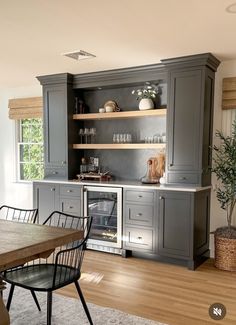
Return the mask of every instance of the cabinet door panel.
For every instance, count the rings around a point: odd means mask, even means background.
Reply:
[[[159,218],[158,241],[158,248],[159,254],[163,256],[177,257],[189,257],[191,250],[191,219],[192,221],[191,213],[192,215],[191,206],[191,193],[164,192],[160,191],[159,196]]]
[[[125,193],[125,199],[128,201],[133,201],[143,203],[153,203],[155,195],[154,196],[154,191],[140,191],[130,190],[126,190]]]
[[[79,216],[81,215],[81,211],[80,198],[76,199],[61,198],[60,201],[60,203],[61,211],[66,213],[73,214],[77,214],[75,215]]]
[[[46,219],[54,210],[58,210],[59,189],[58,185],[56,185],[52,183],[53,184],[35,184],[33,185],[34,187],[33,191],[34,195],[34,207],[37,207],[39,210],[39,223],[42,224]]]
[[[128,224],[144,226],[153,226],[154,216],[154,209],[153,205],[148,205],[128,204],[128,202],[125,206],[125,223]]]
[[[44,132],[45,152],[45,165],[54,165],[59,166],[67,164],[67,115],[66,100],[67,96],[66,93],[66,89],[64,85],[50,87],[46,86],[44,88],[44,126],[45,134]]]
[[[197,171],[199,167],[200,151],[201,148],[200,143],[201,142],[200,135],[200,122],[202,98],[202,70],[193,70],[191,71],[187,71],[171,72],[170,79],[170,88],[168,120],[168,171]]]
[[[144,229],[140,228],[126,227],[124,235],[124,248],[129,249],[136,249],[144,251],[153,251],[154,247],[154,231],[151,229]]]

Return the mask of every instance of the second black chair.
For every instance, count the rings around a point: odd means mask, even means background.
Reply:
[[[4,280],[11,284],[10,292],[7,304],[9,310],[15,286],[19,286],[34,292],[35,291],[42,291],[47,292],[47,325],[51,325],[52,305],[52,292],[69,284],[74,283],[86,314],[89,322],[92,325],[93,323],[78,281],[81,275],[81,267],[88,238],[91,227],[92,219],[91,217],[79,217],[55,211],[54,211],[44,223],[46,225],[81,230],[84,235],[82,239],[71,243],[57,249],[50,256],[48,259],[41,259],[20,267],[5,272],[4,276]]]

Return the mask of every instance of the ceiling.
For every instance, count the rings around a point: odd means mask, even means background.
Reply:
[[[225,8],[234,2],[229,0],[73,0],[7,0],[0,0],[0,88],[26,86],[39,84],[34,76],[65,72],[69,72],[73,74],[156,63],[162,59],[200,53],[211,52],[220,60],[229,60],[236,59],[235,35],[236,27],[236,14],[227,13]],[[62,56],[63,53],[81,49],[93,53],[97,58],[78,61]]]

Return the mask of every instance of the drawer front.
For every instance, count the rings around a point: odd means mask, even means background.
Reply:
[[[153,203],[154,201],[154,191],[140,191],[130,190],[126,190],[125,193],[125,200],[129,201],[133,201],[143,203]]]
[[[168,173],[167,178],[168,183],[183,184],[197,184],[201,181],[199,181],[199,176],[198,174],[194,174],[178,173]]]
[[[73,196],[80,197],[81,195],[81,186],[65,185],[61,185],[60,188],[60,195],[63,196],[70,196],[68,197]]]
[[[45,174],[45,178],[48,179],[46,178],[54,179],[61,178],[65,178],[67,174],[66,169],[65,167],[53,168],[46,167],[44,172]]]
[[[145,205],[125,204],[125,223],[128,224],[144,226],[153,226],[154,216],[154,207],[151,205]]]
[[[76,199],[70,199],[64,198],[66,199],[60,199],[60,203],[61,211],[67,213],[71,214],[75,214],[79,216],[81,215],[81,207],[80,200]]]
[[[154,231],[151,229],[142,229],[129,227],[125,227],[124,236],[124,248],[129,249],[135,249],[147,251],[153,251],[154,245]]]

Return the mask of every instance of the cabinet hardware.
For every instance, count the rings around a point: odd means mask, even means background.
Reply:
[[[135,216],[139,217],[142,216],[142,213],[139,213]]]
[[[140,198],[144,197],[142,195],[138,195],[139,199]]]
[[[55,188],[51,188],[51,191],[55,191]]]
[[[139,240],[141,240],[143,238],[140,236],[136,238]]]
[[[186,180],[188,178],[184,177],[179,177],[179,180]]]
[[[69,206],[69,209],[73,209],[73,206]]]
[[[67,190],[67,194],[68,193],[74,192],[71,190]]]
[[[55,175],[59,173],[57,171],[53,171],[52,174]]]
[[[173,165],[173,163],[170,163],[170,167],[174,166]]]
[[[66,164],[66,161],[62,161],[61,164],[64,165]]]
[[[165,198],[163,196],[159,196],[159,199],[162,200]]]

